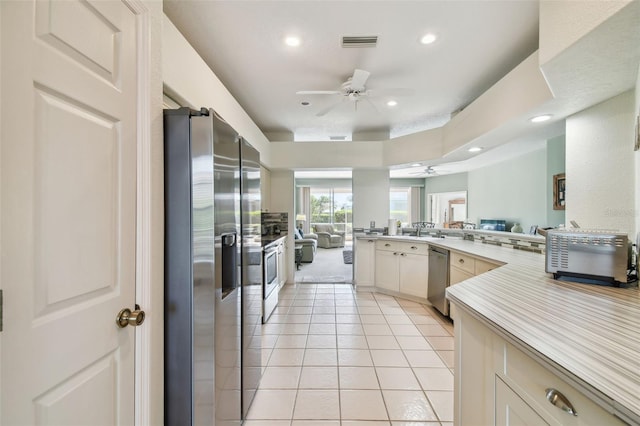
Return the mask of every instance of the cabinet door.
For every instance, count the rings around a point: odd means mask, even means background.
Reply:
[[[475,275],[479,275],[486,272],[490,271],[500,266],[501,265],[477,259],[475,261]]]
[[[381,288],[391,290],[398,292],[399,290],[399,253],[383,250],[376,250],[375,259],[375,286]]]
[[[495,425],[500,426],[529,426],[548,425],[548,423],[530,406],[502,380],[496,375],[495,407],[496,419]]]
[[[375,256],[375,240],[371,239],[357,239],[355,249],[355,262],[354,266],[355,270],[355,277],[356,285],[363,286],[374,286]]]
[[[450,270],[450,285],[453,285],[465,280],[473,277],[474,275],[473,274],[455,267],[451,267]]]
[[[286,283],[288,276],[289,266],[287,261],[288,257],[288,244],[285,238],[283,245],[282,243],[281,250],[280,259],[282,267],[279,266],[280,285],[282,286]]]
[[[427,298],[428,272],[428,256],[412,254],[402,253],[399,257],[399,285],[401,293],[407,294],[423,298]]]
[[[278,250],[277,259],[278,275],[279,281],[279,285],[282,286],[286,280],[286,263],[285,259],[284,244],[280,244],[277,249]]]

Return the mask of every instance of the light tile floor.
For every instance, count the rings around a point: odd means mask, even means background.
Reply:
[[[268,323],[263,326],[263,377],[244,426],[403,426],[436,425],[451,426],[453,419],[453,329],[451,322],[444,319],[432,308],[415,302],[376,293],[354,292],[350,284],[306,284],[286,285],[281,291],[279,304]]]

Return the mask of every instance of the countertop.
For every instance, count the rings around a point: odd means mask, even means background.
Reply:
[[[371,238],[423,242],[506,264],[498,268],[448,288],[447,297],[461,309],[466,310],[490,327],[569,379],[596,403],[631,424],[640,424],[640,293],[637,287],[626,289],[558,281],[544,271],[544,255],[452,238],[433,238],[390,236],[363,236],[357,238]]]
[[[282,234],[273,234],[261,236],[261,244],[263,248],[268,248],[271,246],[278,244],[282,240],[287,237],[287,236],[286,232]]]

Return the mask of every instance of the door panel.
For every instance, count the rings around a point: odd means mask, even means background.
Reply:
[[[36,265],[40,276],[36,279],[37,314],[41,314],[70,305],[77,305],[78,299],[86,300],[114,290],[114,285],[117,281],[117,201],[115,197],[118,193],[118,159],[122,141],[116,123],[91,113],[86,106],[74,104],[37,89],[35,100],[35,210]],[[71,270],[77,271],[71,277],[67,272]],[[86,135],[92,135],[92,140],[86,140]]]
[[[4,330],[2,334],[2,391],[0,423],[14,425],[85,424],[100,425],[133,424],[134,390],[134,328],[116,328],[115,316],[123,307],[135,308],[136,227],[137,80],[136,61],[137,25],[134,13],[121,1],[1,1],[2,35],[2,95],[1,188],[2,284],[5,296]]]
[[[547,422],[517,394],[505,383],[496,375],[495,413],[496,411],[496,425],[503,426],[530,426],[547,425],[550,423]]]

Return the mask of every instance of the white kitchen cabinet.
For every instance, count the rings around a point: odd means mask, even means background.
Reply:
[[[419,243],[381,240],[376,242],[375,259],[375,287],[426,299],[428,286],[428,245]]]
[[[455,341],[456,348],[454,390],[454,424],[459,426],[471,424],[521,425],[546,425],[594,426],[601,425],[613,426],[626,424],[586,396],[586,394],[551,370],[543,362],[513,345],[510,341],[497,334],[482,322],[470,315],[463,309],[457,310]],[[559,396],[556,403],[552,404],[547,396],[551,389]],[[577,415],[562,409],[563,406],[572,408]]]
[[[495,406],[496,408],[496,426],[533,426],[550,425],[514,391],[502,380],[496,376]]]
[[[449,285],[454,285],[480,274],[487,272],[500,266],[500,264],[494,263],[471,256],[460,252],[451,251],[450,256]],[[451,305],[449,315],[455,322],[456,316],[456,307]]]
[[[288,263],[287,265],[288,247],[287,238],[283,238],[278,246],[278,252],[277,256],[278,270],[279,286],[282,287],[286,283],[288,275]]]
[[[375,240],[372,239],[356,238],[355,253],[355,262],[354,266],[355,272],[355,280],[356,286],[374,286],[375,268]]]
[[[399,271],[398,252],[383,250],[376,250],[375,257],[375,286],[379,288],[399,292]]]
[[[400,293],[420,297],[426,299],[427,295],[428,283],[427,279],[428,275],[428,256],[409,253],[401,252],[399,259],[399,289]]]
[[[476,259],[475,261],[474,268],[474,275],[479,275],[486,272],[490,271],[502,265],[486,261],[480,259]]]
[[[449,283],[450,285],[454,285],[458,283],[473,277],[475,275],[472,273],[470,273],[453,266],[451,266],[450,269],[450,276]]]

